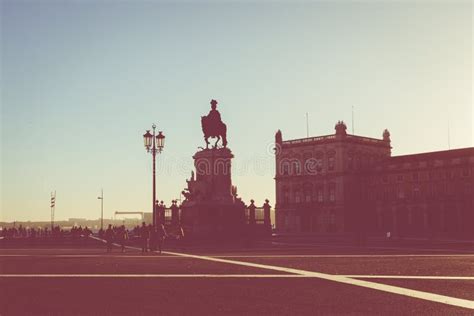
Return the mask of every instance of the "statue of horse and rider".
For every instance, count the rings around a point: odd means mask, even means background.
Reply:
[[[211,110],[207,116],[202,116],[201,119],[202,130],[204,134],[204,138],[206,142],[206,150],[209,146],[209,138],[217,138],[213,148],[217,148],[218,142],[222,137],[222,144],[225,149],[227,145],[227,139],[226,135],[227,133],[227,129],[226,124],[223,123],[219,112],[216,108],[218,103],[216,100],[211,100]]]

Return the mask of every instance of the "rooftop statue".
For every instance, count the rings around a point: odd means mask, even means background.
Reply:
[[[204,134],[204,138],[206,142],[206,150],[209,146],[209,138],[217,138],[213,148],[217,148],[218,142],[222,139],[222,144],[225,149],[227,145],[227,139],[226,135],[227,133],[227,129],[226,125],[222,122],[220,112],[216,109],[218,102],[214,99],[210,101],[211,106],[211,110],[207,116],[202,116],[201,119],[202,130]]]

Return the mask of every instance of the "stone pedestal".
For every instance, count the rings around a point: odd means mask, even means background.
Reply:
[[[197,152],[193,157],[196,171],[187,182],[188,186],[183,193],[187,199],[181,204],[181,221],[186,230],[195,237],[212,238],[235,238],[240,237],[244,228],[245,216],[245,205],[237,196],[236,188],[232,186],[231,173],[231,161],[234,156],[229,148],[221,148],[219,149],[207,149]]]

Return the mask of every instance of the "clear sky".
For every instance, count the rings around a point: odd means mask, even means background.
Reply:
[[[355,106],[355,134],[381,138],[383,129],[390,129],[394,155],[448,149],[448,121],[451,148],[473,147],[472,70],[472,1],[288,1],[190,2],[130,1],[1,1],[1,220],[49,220],[49,192],[57,190],[56,219],[73,217],[98,218],[100,213],[99,189],[104,188],[105,216],[110,219],[114,211],[151,211],[151,156],[144,151],[142,135],[155,122],[167,137],[164,152],[158,159],[157,196],[167,203],[179,196],[193,167],[191,157],[203,142],[199,117],[209,112],[211,98],[217,99],[222,117],[228,126],[229,146],[235,155],[233,180],[246,203],[253,197],[260,205],[267,196],[274,205],[274,160],[271,149],[275,131],[281,128],[284,139],[306,137],[305,113],[309,111],[310,135],[332,134],[337,120],[345,120],[351,132],[351,107]]]

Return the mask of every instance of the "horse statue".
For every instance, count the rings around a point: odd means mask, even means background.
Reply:
[[[226,124],[221,121],[220,113],[216,109],[217,105],[217,101],[212,99],[211,104],[212,109],[207,116],[202,116],[201,119],[202,130],[204,134],[204,138],[206,142],[206,150],[209,146],[209,138],[217,138],[213,148],[217,148],[218,142],[222,139],[222,144],[225,149],[227,145],[227,128]]]
[[[218,142],[222,139],[222,144],[225,149],[227,145],[227,136],[226,138],[227,131],[227,127],[225,123],[221,122],[218,124],[216,124],[210,120],[208,116],[202,116],[201,121],[202,129],[204,134],[204,138],[206,142],[206,150],[209,146],[209,138],[217,138],[213,148],[217,148]]]

